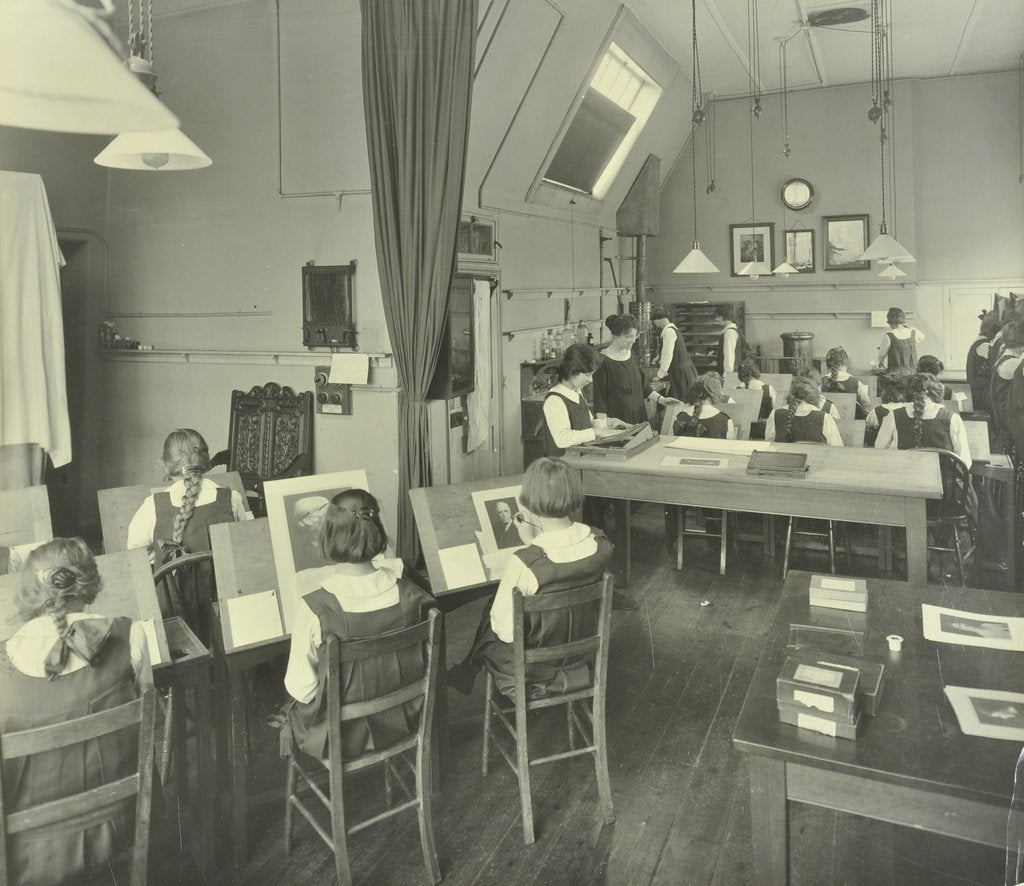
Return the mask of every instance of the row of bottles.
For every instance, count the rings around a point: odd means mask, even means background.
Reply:
[[[566,349],[575,343],[586,344],[593,344],[593,337],[584,323],[581,319],[575,328],[568,322],[560,332],[550,327],[540,339],[540,359],[553,359],[562,356]]]

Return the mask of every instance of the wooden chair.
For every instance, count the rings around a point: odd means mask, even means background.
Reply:
[[[206,647],[210,648],[211,605],[216,600],[216,590],[212,551],[185,554],[171,560],[156,568],[152,577],[163,618],[181,617]]]
[[[352,881],[346,837],[407,809],[417,809],[423,858],[431,882],[438,883],[441,879],[433,833],[431,806],[431,727],[436,698],[440,635],[439,611],[431,609],[426,621],[411,627],[364,639],[341,641],[333,635],[327,637],[327,646],[328,758],[315,761],[329,771],[329,794],[325,795],[299,760],[301,752],[294,749],[288,764],[285,817],[285,851],[291,852],[294,810],[298,810],[318,835],[334,851],[338,883],[348,886]],[[424,647],[424,671],[415,681],[381,696],[347,703],[342,694],[342,663],[366,662],[414,646]],[[371,716],[422,698],[418,727],[414,734],[386,748],[373,750],[351,760],[342,758],[342,723]],[[389,809],[352,826],[346,826],[342,776],[383,763]],[[321,826],[307,802],[298,794],[296,777],[301,779],[329,814],[330,830]],[[390,802],[392,777],[402,787],[409,799],[393,807]],[[395,765],[401,759],[414,776],[414,790],[408,787]],[[408,751],[415,754],[415,766],[404,756]]]
[[[594,757],[598,790],[604,822],[614,822],[605,736],[606,712],[606,686],[613,577],[606,572],[601,580],[575,589],[524,596],[517,590],[513,591],[514,611],[513,657],[515,676],[515,698],[512,704],[502,704],[503,697],[496,692],[492,672],[486,671],[482,769],[484,777],[488,775],[489,750],[492,739],[492,717],[496,718],[516,743],[514,758],[495,738],[495,747],[517,776],[519,784],[524,842],[528,845],[535,841],[532,802],[530,767],[586,754]],[[534,663],[567,661],[586,661],[592,673],[591,682],[584,688],[534,699],[529,699],[526,678],[528,667]],[[527,713],[559,705],[566,705],[570,750],[532,759],[528,755]],[[598,608],[591,630],[584,626],[588,619],[579,617],[573,621],[572,635],[566,642],[534,648],[526,646],[526,633],[532,616],[566,610],[577,612],[583,607]],[[586,743],[584,747],[576,747],[574,728]],[[585,726],[579,711],[585,715],[589,725]],[[514,713],[514,725],[507,718]]]
[[[2,779],[3,765],[0,765],[0,826],[3,830],[0,846],[0,869],[3,884],[8,882],[6,850],[12,837],[29,833],[36,835],[77,833],[105,822],[133,802],[135,813],[135,827],[130,866],[130,883],[139,886],[147,882],[148,852],[150,823],[155,706],[154,691],[150,688],[137,700],[69,721],[6,734],[0,738],[0,764],[89,742],[93,743],[107,736],[130,729],[138,729],[137,771],[123,777],[59,799],[16,810],[5,809]]]
[[[252,504],[252,512],[258,516],[266,516],[262,485],[266,481],[308,475],[313,469],[313,393],[308,391],[297,394],[293,389],[269,382],[262,386],[255,386],[247,392],[236,390],[232,391],[228,448],[212,458],[212,465],[226,464],[228,471],[238,471]]]
[[[927,525],[930,536],[952,536],[952,546],[935,542],[930,539],[927,547],[928,551],[955,553],[962,587],[966,590],[965,561],[973,555],[974,545],[974,519],[969,506],[971,491],[971,475],[967,465],[954,453],[943,450],[929,450],[938,453],[943,492],[943,497],[939,502],[929,501]],[[967,530],[970,546],[966,553],[962,550],[960,530]]]
[[[865,420],[860,419],[842,419],[836,423],[843,441],[844,448],[863,448],[865,439],[866,428],[866,424]]]
[[[827,523],[827,529],[815,528],[798,530],[796,520],[801,519],[790,515],[787,522],[782,573],[784,581],[788,573],[788,568],[793,536],[801,536],[821,539],[826,544],[830,560],[830,574],[836,574],[835,557],[835,521],[831,520],[823,521],[814,520],[814,524]],[[850,553],[850,545],[848,539],[844,539],[844,549],[846,557],[848,570],[852,570],[852,565]],[[841,523],[844,535],[846,524]]]
[[[0,546],[10,547],[49,540],[53,538],[47,486],[31,486],[10,490],[0,490]]]
[[[841,421],[851,421],[856,419],[856,394],[852,393],[840,393],[822,391],[822,396],[831,401],[836,407],[839,413],[839,417]]]

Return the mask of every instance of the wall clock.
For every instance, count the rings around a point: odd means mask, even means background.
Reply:
[[[785,206],[790,210],[799,211],[807,208],[814,199],[814,189],[808,181],[795,177],[784,184],[781,191],[781,198]]]

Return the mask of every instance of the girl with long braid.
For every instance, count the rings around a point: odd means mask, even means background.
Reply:
[[[865,448],[873,446],[882,422],[887,415],[894,409],[906,404],[907,400],[906,387],[913,374],[906,370],[891,370],[878,375],[878,395],[882,403],[868,412],[865,423]]]
[[[831,415],[818,409],[817,405],[821,395],[819,389],[810,379],[795,375],[786,398],[786,406],[773,411],[767,423],[765,437],[767,441],[790,442],[804,442],[843,446],[842,438],[835,422]]]
[[[42,545],[27,556],[14,601],[23,624],[0,648],[0,734],[59,723],[106,710],[133,700],[152,683],[143,628],[126,618],[110,618],[87,611],[101,590],[101,580],[89,549],[81,539],[56,538]],[[4,762],[4,804],[6,813],[89,790],[128,775],[137,769],[137,737],[128,730],[66,747]],[[7,873],[13,883],[59,883],[105,867],[107,859],[120,851],[133,832],[134,796],[102,823],[83,830],[40,836],[33,831],[7,836]]]
[[[933,375],[926,373],[917,373],[910,378],[907,387],[908,403],[891,411],[882,421],[875,443],[875,448],[896,448],[900,449],[931,448],[943,449],[955,453],[970,468],[972,461],[963,422],[959,415],[942,406],[943,386]]]
[[[160,565],[172,552],[184,550],[194,553],[210,550],[208,527],[216,523],[252,519],[239,492],[221,487],[202,476],[210,467],[209,451],[205,440],[197,431],[185,428],[172,431],[165,440],[163,451],[164,476],[172,485],[166,490],[149,496],[129,523],[127,548],[150,546],[155,565]]]
[[[836,421],[840,420],[840,414],[835,404],[821,393],[822,387],[822,378],[819,372],[809,363],[798,363],[793,372],[794,379],[801,378],[810,382],[819,392],[816,407],[829,415]]]
[[[762,391],[762,401],[756,421],[765,421],[775,407],[778,396],[774,387],[760,379],[760,371],[755,360],[748,358],[743,361],[738,368],[737,372],[740,383],[737,388]]]
[[[849,360],[847,352],[841,347],[833,347],[826,354],[826,367],[829,371],[822,379],[821,389],[823,393],[854,393],[856,397],[856,419],[865,419],[870,408],[870,398],[867,386],[848,372]]]
[[[673,433],[677,436],[704,437],[722,439],[735,439],[736,431],[731,418],[717,408],[716,404],[721,403],[722,389],[720,378],[717,373],[700,375],[688,390],[682,407],[673,424]]]

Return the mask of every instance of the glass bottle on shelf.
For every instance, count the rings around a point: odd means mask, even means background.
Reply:
[[[587,344],[589,332],[582,319],[578,323],[576,328],[575,337],[576,342],[580,344]]]
[[[561,340],[563,352],[575,342],[575,329],[568,321],[561,332]]]
[[[545,360],[552,359],[555,355],[554,350],[554,345],[552,337],[552,330],[548,329],[543,337],[543,356]]]

